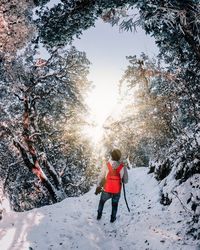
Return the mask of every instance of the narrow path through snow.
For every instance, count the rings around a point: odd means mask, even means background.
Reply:
[[[82,197],[74,198],[68,198],[60,203],[54,205],[32,210],[27,212],[19,213],[12,212],[5,215],[3,221],[0,222],[0,250],[65,250],[72,249],[93,250],[97,249],[106,250],[110,249],[115,250],[156,250],[165,249],[190,250],[197,249],[192,244],[188,245],[185,240],[178,233],[178,229],[180,228],[179,215],[171,214],[169,209],[159,204],[159,187],[156,181],[151,175],[147,175],[147,168],[137,168],[129,171],[129,182],[126,186],[128,203],[131,209],[130,213],[128,212],[122,195],[120,201],[118,214],[116,223],[109,223],[111,208],[110,200],[105,205],[103,216],[100,221],[96,221],[96,213],[99,197],[94,195],[94,188]]]

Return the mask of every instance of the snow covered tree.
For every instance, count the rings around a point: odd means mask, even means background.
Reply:
[[[114,8],[125,5],[127,1],[121,1],[117,0],[111,1],[103,0],[73,0],[69,1],[67,0],[63,0],[56,4],[50,8],[48,6],[48,1],[43,1],[35,0],[34,2],[37,7],[36,14],[38,18],[34,21],[37,27],[38,33],[38,40],[45,44],[46,48],[60,45],[64,45],[71,42],[74,37],[80,37],[82,31],[87,29],[90,27],[95,25],[95,21],[97,18],[102,16],[104,9],[110,8]]]
[[[188,123],[196,122],[199,118],[199,86],[198,82],[199,76],[199,65],[200,55],[199,18],[200,6],[199,2],[194,0],[182,1],[153,1],[149,0],[147,1],[129,1],[129,3],[115,10],[111,8],[105,10],[104,16],[109,13],[104,20],[111,23],[112,25],[117,24],[124,30],[132,30],[140,26],[149,34],[153,36],[160,50],[160,58],[163,58],[173,72],[178,72],[176,80],[177,87],[174,90],[180,95],[176,98],[182,99],[182,102],[179,102],[179,106],[182,124],[182,128]],[[138,9],[139,13],[132,13],[130,9],[134,7]]]
[[[24,46],[28,40],[30,40],[34,32],[34,28],[30,20],[31,14],[31,10],[34,6],[32,1],[24,1],[26,0],[16,1],[17,0],[6,1],[2,0],[0,7],[0,57],[7,57],[7,59],[12,55],[16,53],[16,51]]]
[[[176,124],[173,120],[173,112],[177,104],[175,100],[175,96],[171,94],[168,87],[170,82],[175,78],[175,73],[163,69],[157,64],[156,60],[151,60],[143,53],[140,58],[133,56],[126,57],[129,61],[129,65],[122,78],[120,86],[121,98],[121,105],[125,107],[122,109],[120,117],[117,121],[110,119],[107,126],[112,128],[108,137],[108,141],[113,141],[115,137],[116,143],[120,144],[120,148],[124,148],[127,154],[132,155],[132,161],[134,158],[135,165],[148,165],[148,159],[157,152],[158,153],[160,148],[168,143],[175,135],[174,127],[176,129]]]
[[[33,175],[28,174],[30,170],[39,180],[37,187],[43,186],[48,190],[52,200],[54,202],[64,198],[66,191],[64,176],[67,176],[69,171],[66,160],[66,155],[70,155],[71,159],[75,159],[80,162],[77,167],[80,171],[80,176],[83,176],[89,165],[83,149],[80,153],[78,151],[82,144],[81,139],[75,144],[68,139],[63,140],[65,133],[74,133],[74,138],[76,138],[76,132],[80,127],[84,120],[83,115],[86,109],[83,99],[91,83],[87,79],[89,61],[85,58],[85,53],[79,52],[73,47],[69,49],[54,49],[51,54],[48,60],[37,58],[36,51],[28,47],[24,54],[14,60],[9,64],[2,64],[2,68],[1,72],[4,77],[1,87],[2,98],[1,109],[2,109],[1,118],[2,137],[5,139],[3,145],[9,148],[10,156],[10,160],[6,159],[6,155],[1,151],[2,162],[4,170],[9,173],[10,169],[9,164],[22,169],[20,179],[25,175],[30,176],[33,182]],[[78,190],[82,186],[82,192],[85,192],[84,184],[88,189],[88,185],[84,179],[81,184],[76,186]],[[69,169],[72,176],[76,174],[79,170]],[[6,180],[6,175],[2,171],[2,177]],[[69,125],[73,123],[73,130]],[[16,168],[13,172],[16,174]],[[13,140],[15,149],[12,144]],[[20,154],[15,150],[19,150]],[[72,180],[70,184],[74,184]],[[81,172],[81,165],[83,168]],[[73,195],[77,193],[76,190]],[[25,171],[24,166],[27,168]]]

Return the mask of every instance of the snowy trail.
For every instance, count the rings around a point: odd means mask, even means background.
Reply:
[[[179,215],[171,212],[168,207],[164,207],[159,204],[159,188],[157,183],[151,175],[147,175],[147,168],[137,168],[129,171],[129,182],[126,186],[128,203],[131,209],[130,214],[127,210],[123,196],[120,200],[117,220],[114,224],[109,223],[111,207],[110,200],[105,205],[103,216],[100,221],[96,221],[96,213],[99,197],[94,195],[94,188],[82,197],[74,198],[69,198],[57,204],[21,213],[12,212],[8,214],[4,215],[4,219],[0,222],[0,250],[65,250],[72,249],[93,250],[98,249],[105,250],[110,249],[129,250],[158,250],[163,249],[190,250],[199,249],[193,243],[177,235],[182,222],[179,222]]]

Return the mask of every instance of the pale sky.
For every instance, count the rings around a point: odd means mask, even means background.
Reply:
[[[91,109],[91,114],[94,120],[99,124],[103,122],[116,106],[118,90],[118,83],[128,63],[127,64],[126,56],[133,55],[140,55],[142,51],[151,56],[158,54],[158,49],[155,44],[154,39],[144,34],[146,33],[140,28],[136,33],[132,32],[119,32],[119,28],[116,26],[112,27],[109,23],[105,23],[100,19],[96,23],[95,27],[92,27],[84,32],[80,39],[76,39],[73,43],[77,48],[78,50],[85,51],[88,59],[91,61],[89,80],[93,81],[95,88],[90,94],[87,100],[87,102]]]

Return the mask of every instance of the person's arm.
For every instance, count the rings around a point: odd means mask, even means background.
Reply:
[[[104,164],[101,170],[101,172],[98,178],[97,182],[97,186],[95,191],[95,195],[97,195],[102,192],[103,189],[102,188],[104,184],[106,176],[106,169]]]
[[[105,163],[102,168],[99,176],[97,182],[97,187],[102,187],[103,185],[104,179],[105,181],[106,174],[106,170]]]
[[[126,160],[128,165],[127,166],[128,169],[131,169],[132,167],[131,163],[130,162],[129,157],[128,155]]]

